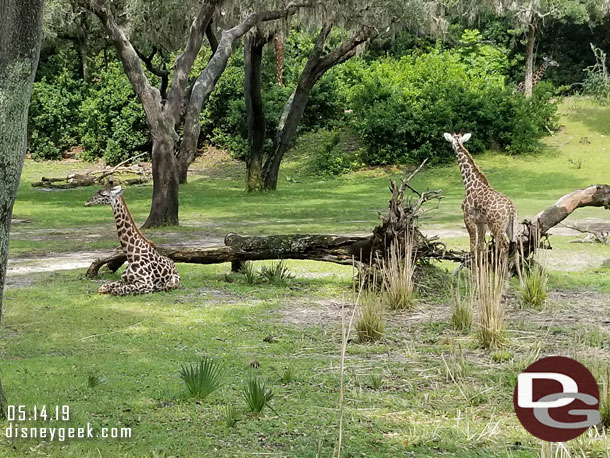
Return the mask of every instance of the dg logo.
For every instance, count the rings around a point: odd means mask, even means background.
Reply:
[[[519,374],[514,392],[513,399],[516,414],[521,423],[528,432],[540,439],[552,442],[563,442],[571,440],[582,434],[590,427],[600,423],[599,400],[599,388],[595,379],[589,370],[577,361],[566,357],[554,356],[541,359],[530,365],[523,373]]]

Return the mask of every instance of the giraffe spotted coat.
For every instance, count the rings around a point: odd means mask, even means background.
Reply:
[[[98,192],[88,200],[85,206],[110,204],[113,210],[116,224],[118,237],[122,248],[126,254],[128,265],[121,277],[121,281],[113,282],[101,286],[98,290],[100,294],[123,295],[148,293],[178,288],[180,283],[180,277],[172,260],[158,253],[155,247],[140,231],[134,221],[121,194],[123,190],[118,186],[113,188],[107,187]]]
[[[445,133],[445,138],[452,143],[458,162],[466,192],[465,198],[462,204],[465,225],[469,234],[471,255],[477,251],[482,252],[485,247],[485,236],[488,228],[498,245],[501,254],[508,256],[509,251],[509,242],[516,243],[518,220],[517,210],[511,200],[505,195],[495,190],[489,183],[487,179],[477,166],[472,157],[462,144],[470,138],[470,134],[461,135]]]

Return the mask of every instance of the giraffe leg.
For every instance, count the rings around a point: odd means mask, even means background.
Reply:
[[[117,282],[113,282],[102,285],[98,290],[98,294],[111,294],[114,289],[119,287],[123,285],[124,283],[120,281],[115,281]]]
[[[480,223],[476,225],[477,234],[476,232],[477,240],[477,249],[479,253],[483,253],[485,250],[485,240],[486,228],[486,224],[482,223]]]
[[[150,283],[141,281],[136,283],[122,284],[114,289],[109,293],[115,296],[121,296],[133,294],[141,294],[150,293],[154,291],[154,287]]]
[[[464,216],[464,222],[469,235],[470,241],[470,252],[473,256],[477,247],[477,228],[475,223],[471,217],[467,213]]]

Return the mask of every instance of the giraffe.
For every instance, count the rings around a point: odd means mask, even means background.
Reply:
[[[557,62],[551,58],[546,55],[543,59],[543,63],[536,69],[532,75],[532,88],[534,88],[542,79],[546,71],[549,67],[556,66],[560,66]],[[525,89],[525,81],[521,81],[517,86],[514,91],[516,93],[524,93]]]
[[[149,293],[157,291],[163,291],[178,288],[180,283],[180,277],[172,260],[158,253],[153,243],[146,239],[135,223],[122,196],[123,190],[121,186],[115,186],[111,182],[95,194],[86,202],[85,206],[110,204],[113,210],[119,239],[122,247],[126,254],[128,263],[127,267],[121,276],[121,281],[112,282],[101,286],[98,290],[99,294],[123,295]]]
[[[488,228],[496,241],[501,256],[508,257],[511,247],[514,254],[514,263],[521,282],[521,274],[519,262],[519,251],[516,245],[518,232],[518,217],[516,208],[510,199],[505,195],[493,189],[485,176],[477,166],[469,152],[463,145],[471,136],[470,132],[463,135],[445,133],[444,138],[451,143],[456,154],[466,192],[462,207],[464,214],[464,220],[470,239],[470,250],[471,256],[477,253],[482,253],[485,248],[485,235]]]

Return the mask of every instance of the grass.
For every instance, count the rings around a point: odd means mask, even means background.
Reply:
[[[454,329],[460,331],[469,331],[472,327],[474,307],[474,297],[471,291],[471,285],[470,281],[463,282],[462,278],[463,274],[461,272],[456,281],[451,286],[451,295],[453,310],[451,317],[451,324]]]
[[[414,261],[414,249],[412,236],[407,235],[405,239],[403,248],[396,244],[391,245],[388,259],[384,260],[381,271],[383,300],[389,310],[397,310],[412,309],[414,306],[414,301],[415,287],[414,276],[416,265]]]
[[[61,426],[130,427],[132,440],[89,439],[54,442],[31,439],[8,440],[0,433],[0,456],[94,457],[191,456],[239,457],[256,455],[305,457],[331,456],[337,446],[341,376],[341,306],[349,301],[353,274],[351,266],[288,260],[284,264],[294,276],[284,287],[264,282],[226,281],[230,265],[177,265],[183,281],[180,290],[143,296],[109,297],[94,294],[101,282],[117,280],[121,274],[104,273],[99,281],[86,279],[81,269],[26,275],[28,282],[6,289],[0,339],[2,381],[12,405],[69,405],[71,418]],[[599,344],[599,335],[608,335],[608,326],[598,318],[610,316],[610,268],[600,264],[610,257],[609,247],[568,243],[570,237],[552,236],[553,250],[548,254],[549,295],[544,311],[519,308],[512,284],[504,322],[507,347],[491,352],[480,347],[476,335],[452,330],[450,282],[444,281],[418,300],[417,311],[386,314],[382,339],[370,343],[346,338],[342,435],[342,457],[539,457],[541,443],[524,432],[513,412],[512,397],[517,373],[539,357],[557,353],[600,364],[610,360],[610,347]],[[299,155],[316,138],[309,136],[299,141],[284,169],[277,194],[250,195],[243,192],[242,166],[225,176],[201,169],[181,191],[181,227],[147,232],[159,243],[177,238],[203,240],[233,231],[250,234],[370,232],[387,201],[387,179],[404,175],[401,168],[366,170],[327,180],[300,174]],[[494,186],[514,199],[522,218],[533,215],[573,188],[608,180],[608,110],[573,100],[562,103],[564,129],[548,139],[549,150],[539,156],[480,155],[476,158]],[[59,176],[86,166],[78,163],[35,163],[27,161],[14,217],[32,220],[13,225],[11,257],[80,250],[107,249],[116,245],[110,208],[83,208],[94,188],[46,193],[28,186],[42,175]],[[442,188],[445,196],[438,211],[426,212],[421,222],[425,229],[462,227],[460,204],[464,193],[456,165],[424,171],[413,180],[416,188]],[[204,354],[226,369],[222,389],[199,403],[185,395],[185,385],[177,373],[182,361],[198,361]],[[244,383],[254,377],[265,381],[265,389],[273,391],[273,414],[251,415],[242,394]],[[565,444],[573,456],[607,457],[608,437],[587,435]],[[148,210],[151,186],[129,188],[124,194],[137,222],[143,221]],[[581,209],[574,216],[608,218],[603,209]],[[452,247],[467,247],[467,238],[441,238]],[[286,384],[274,368],[292,368],[292,380]],[[104,377],[92,390],[86,382],[87,373]],[[570,156],[583,158],[579,170],[567,162]],[[600,259],[594,266],[576,265],[581,259]],[[445,262],[439,266],[451,272],[456,266]],[[272,344],[264,339],[269,335],[278,337]],[[377,374],[383,374],[382,385],[378,386]],[[578,142],[585,135],[591,144]],[[284,180],[289,174],[297,183]]]
[[[534,263],[531,267],[525,270],[523,278],[523,285],[520,292],[523,305],[539,308],[543,306],[548,296],[547,292],[548,286],[548,275],[545,268],[540,263]]]
[[[361,292],[358,302],[359,314],[355,327],[359,339],[363,342],[373,342],[383,338],[385,327],[385,305],[382,297],[376,291],[366,290]]]
[[[504,321],[505,309],[503,296],[507,271],[506,261],[501,259],[496,255],[491,262],[484,253],[476,258],[476,267],[473,273],[473,283],[470,290],[475,292],[477,309],[478,313],[477,334],[479,342],[484,348],[495,349],[501,347],[504,343]]]

